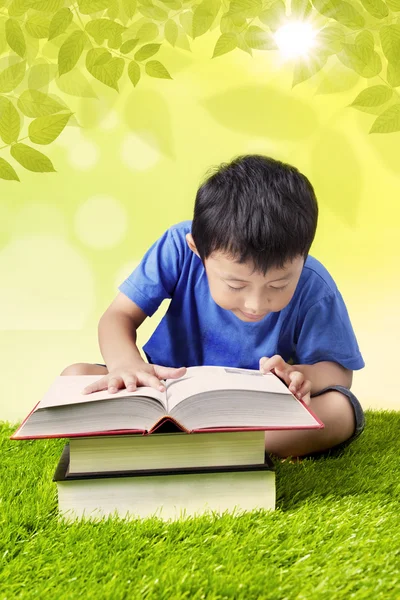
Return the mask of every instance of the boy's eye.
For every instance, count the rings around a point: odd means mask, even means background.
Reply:
[[[235,287],[233,287],[228,284],[227,285],[230,290],[238,291],[244,289],[245,286],[237,288]]]
[[[274,290],[281,291],[287,288],[288,287],[288,283],[287,285],[280,287],[275,287],[271,286],[272,289]]]

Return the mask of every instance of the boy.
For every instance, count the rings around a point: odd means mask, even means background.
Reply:
[[[171,227],[148,250],[141,263],[119,288],[120,292],[101,318],[99,324],[99,343],[106,365],[79,363],[67,367],[62,374],[100,374],[103,378],[84,389],[85,393],[106,389],[112,393],[124,387],[133,392],[138,385],[163,389],[161,379],[181,377],[189,365],[221,365],[274,371],[297,397],[304,400],[326,426],[322,431],[266,431],[266,451],[282,457],[314,454],[349,443],[363,431],[364,415],[361,405],[350,391],[353,370],[361,369],[364,365],[344,302],[332,278],[322,265],[308,254],[317,227],[318,207],[312,184],[295,167],[261,155],[239,156],[229,164],[223,164],[200,187],[196,197],[193,222],[187,221]],[[147,316],[152,316],[164,298],[172,298],[168,311],[143,349],[149,363],[143,360],[136,345],[136,331]]]

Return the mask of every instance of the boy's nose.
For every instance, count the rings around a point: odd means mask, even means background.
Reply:
[[[245,301],[244,308],[243,307],[244,312],[248,313],[249,314],[259,315],[264,313],[265,311],[263,307],[263,303],[259,299],[255,298],[253,299],[249,299]]]

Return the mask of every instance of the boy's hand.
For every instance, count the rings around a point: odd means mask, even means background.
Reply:
[[[107,390],[110,394],[115,393],[120,389],[126,388],[128,392],[133,392],[140,386],[146,386],[151,387],[160,391],[165,391],[165,386],[161,383],[160,379],[174,379],[184,376],[187,367],[173,368],[150,364],[144,362],[137,365],[133,365],[117,368],[113,370],[103,377],[89,386],[85,387],[82,393],[87,394],[98,391]]]
[[[280,355],[276,355],[271,358],[263,357],[260,360],[260,370],[264,373],[271,371],[284,380],[289,389],[289,391],[299,399],[303,401],[306,405],[310,405],[310,400],[311,382],[305,378],[305,376],[293,366],[286,363]]]

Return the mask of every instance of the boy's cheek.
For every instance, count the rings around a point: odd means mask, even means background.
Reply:
[[[220,289],[212,284],[209,279],[209,286],[210,294],[215,303],[226,310],[230,310],[235,307],[232,304],[231,298],[229,298],[229,292],[224,292]]]

